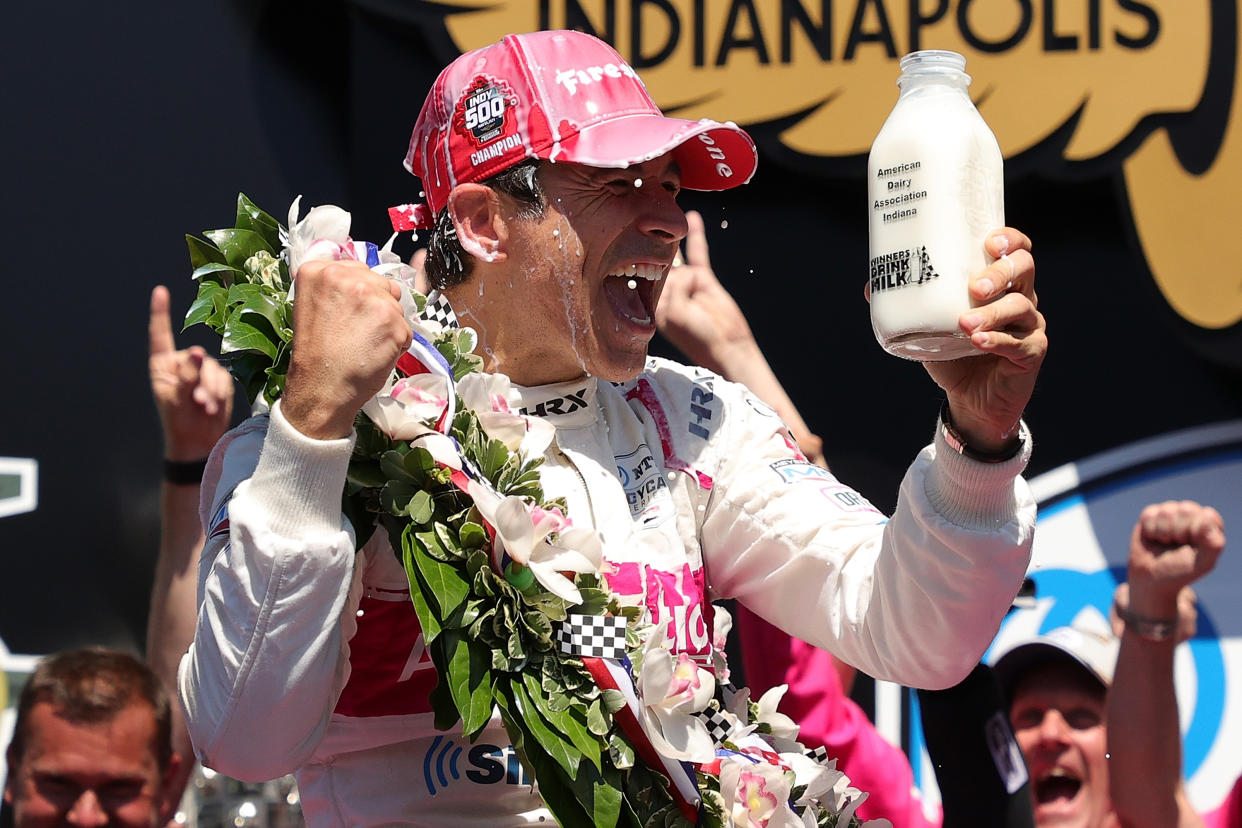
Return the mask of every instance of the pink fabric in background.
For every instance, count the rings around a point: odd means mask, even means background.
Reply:
[[[1212,812],[1202,815],[1207,828],[1242,828],[1242,777],[1240,777],[1222,804]]]

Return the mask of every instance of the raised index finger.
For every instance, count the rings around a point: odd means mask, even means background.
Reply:
[[[709,251],[705,231],[705,226],[701,215],[695,211],[687,211],[686,216],[688,229],[685,241],[686,263],[691,266],[700,266],[710,269]]]
[[[149,354],[153,355],[172,352],[176,349],[169,313],[170,301],[169,292],[165,286],[159,285],[153,289],[150,301],[149,334]]]

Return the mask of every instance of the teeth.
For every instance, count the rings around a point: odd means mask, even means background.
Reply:
[[[655,281],[661,278],[665,274],[665,269],[663,266],[646,263],[641,264],[632,264],[620,271],[608,274],[612,276],[635,278],[639,278],[651,281]]]

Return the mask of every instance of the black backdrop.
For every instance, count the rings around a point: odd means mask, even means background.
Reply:
[[[230,223],[236,193],[241,189],[280,218],[296,193],[306,205],[335,202],[355,212],[355,238],[386,239],[386,206],[416,200],[418,185],[400,166],[411,126],[436,70],[454,54],[435,4],[383,0],[287,2],[10,3],[0,61],[3,70],[4,300],[0,301],[4,397],[0,419],[0,456],[36,458],[40,467],[38,509],[0,520],[0,637],[14,653],[40,653],[85,642],[140,647],[157,542],[160,441],[145,374],[146,303],[153,284],[170,285],[175,311],[184,311],[195,293],[181,236]],[[867,260],[864,158],[829,164],[775,150],[773,124],[752,129],[765,151],[758,174],[748,187],[725,194],[687,194],[683,203],[704,213],[716,270],[747,311],[770,360],[813,429],[821,433],[832,468],[883,508],[891,508],[902,470],[932,431],[940,394],[919,366],[887,356],[874,344],[862,295]],[[1117,158],[1078,168],[1050,163],[1046,153],[1007,162],[1008,220],[1036,239],[1040,304],[1048,318],[1052,348],[1028,416],[1037,438],[1032,474],[1141,437],[1241,416],[1240,354],[1205,349],[1159,298],[1132,239]],[[179,342],[211,344],[201,333],[187,332]]]

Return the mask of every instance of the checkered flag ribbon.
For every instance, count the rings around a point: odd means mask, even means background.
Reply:
[[[438,290],[432,290],[426,297],[427,301],[421,316],[424,320],[437,323],[446,328],[458,328],[459,324],[457,318],[448,301]]]
[[[828,762],[829,756],[827,748],[824,745],[816,748],[806,750],[805,755],[817,763],[824,764]]]
[[[570,655],[617,659],[625,658],[625,640],[626,620],[624,616],[595,616],[576,614],[570,614],[560,627],[559,638],[561,651]]]
[[[695,714],[705,725],[712,739],[715,746],[722,746],[731,729],[731,722],[719,709],[709,708]]]

